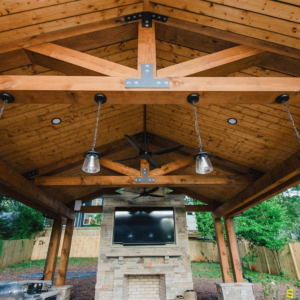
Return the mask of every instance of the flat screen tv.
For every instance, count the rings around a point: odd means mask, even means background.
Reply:
[[[114,227],[114,233],[113,240],[114,244],[123,244],[124,246],[133,245],[158,245],[173,244],[175,243],[174,214],[174,208],[139,208],[116,208],[115,212]]]

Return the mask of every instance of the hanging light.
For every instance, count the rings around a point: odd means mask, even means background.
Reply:
[[[14,101],[14,97],[11,95],[6,93],[2,93],[0,96],[0,98],[4,103],[0,111],[0,119],[1,117],[1,116],[7,103],[13,103]]]
[[[199,153],[198,153],[193,157],[196,161],[196,172],[199,174],[207,174],[213,171],[213,167],[210,160],[211,154],[202,151],[202,143],[199,131],[199,127],[198,123],[197,114],[195,103],[199,102],[199,95],[197,94],[192,94],[188,96],[187,101],[192,104],[193,104],[195,119],[195,127],[198,137],[199,149]]]
[[[92,150],[90,151],[85,152],[83,155],[85,159],[82,168],[82,170],[87,173],[96,173],[100,171],[100,164],[99,159],[101,158],[101,154],[97,152],[93,149],[95,149],[97,135],[98,123],[99,121],[101,104],[105,103],[106,101],[106,96],[101,94],[97,94],[96,96],[95,94],[95,100],[98,104],[98,110],[96,124],[94,139],[94,141],[92,146]]]
[[[276,98],[276,102],[280,104],[284,104],[286,111],[289,117],[294,129],[300,144],[300,136],[290,111],[286,103],[290,98],[288,94],[282,94]],[[300,160],[300,156],[299,155],[298,160]]]

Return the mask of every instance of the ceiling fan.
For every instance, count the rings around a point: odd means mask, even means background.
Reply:
[[[144,107],[144,134],[143,138],[144,142],[144,149],[133,139],[128,135],[125,134],[124,136],[127,141],[139,152],[139,154],[133,157],[120,160],[116,160],[115,162],[119,162],[138,158],[145,159],[149,163],[151,167],[156,168],[161,168],[161,166],[156,162],[152,156],[156,155],[160,155],[170,153],[178,150],[185,146],[182,144],[166,148],[155,150],[151,152],[149,151],[148,153],[147,148],[147,141],[146,120],[146,104]]]
[[[126,192],[132,193],[135,194],[139,194],[139,196],[132,199],[136,199],[140,197],[149,197],[147,196],[154,197],[158,197],[156,198],[161,197],[159,198],[164,197],[166,196],[162,195],[152,194],[157,191],[158,191],[159,187],[156,188],[154,188],[148,191],[146,191],[145,187],[144,190],[142,193],[138,193],[124,190]]]

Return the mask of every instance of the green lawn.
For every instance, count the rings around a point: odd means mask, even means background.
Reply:
[[[9,270],[11,274],[12,273],[18,272],[22,270],[34,268],[39,268],[43,269],[45,265],[45,259],[41,259],[43,260],[35,260],[31,261],[31,260],[9,266],[4,269],[0,270],[0,272],[7,271]],[[84,266],[85,266],[91,263],[99,261],[98,260],[98,258],[70,258],[69,261],[69,265]],[[60,257],[57,260],[57,265],[58,265]]]
[[[253,283],[257,282],[260,283],[263,281],[273,283],[276,285],[281,284],[292,284],[300,288],[300,282],[296,280],[291,280],[288,274],[281,275],[273,275],[252,271],[247,268],[243,268],[244,274],[252,279]],[[222,277],[219,263],[205,262],[198,262],[192,261],[192,272],[193,276],[199,277],[220,278]],[[245,278],[244,281],[248,281]],[[232,270],[231,273],[232,275]]]

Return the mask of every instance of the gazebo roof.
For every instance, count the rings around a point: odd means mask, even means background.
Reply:
[[[124,176],[109,161],[137,155],[136,150],[123,138],[124,134],[132,136],[143,132],[145,104],[147,132],[151,134],[149,151],[182,143],[185,147],[174,153],[157,156],[157,162],[162,166],[199,152],[193,108],[186,100],[186,95],[196,92],[201,96],[197,106],[199,125],[204,150],[212,154],[214,169],[206,183],[185,184],[185,177],[177,184],[156,181],[158,186],[169,186],[177,193],[183,193],[215,207],[216,216],[238,213],[290,187],[299,183],[300,162],[297,162],[299,142],[283,105],[275,101],[280,94],[289,93],[291,98],[288,104],[297,127],[300,123],[299,78],[300,70],[300,7],[296,0],[266,1],[211,0],[207,1],[169,0],[156,0],[150,3],[134,0],[115,1],[57,0],[23,2],[15,1],[3,1],[0,7],[0,92],[7,92],[15,96],[15,102],[7,105],[0,120],[0,158],[4,163],[1,167],[2,174],[6,165],[8,174],[12,169],[26,177],[36,178],[33,184],[40,186],[35,192],[42,191],[53,200],[66,204],[78,199],[88,201],[124,185],[87,184],[84,179],[90,176],[81,170],[84,152],[90,150],[94,135],[97,107],[92,97],[98,90],[107,96],[107,103],[102,105],[98,131],[97,148],[109,162],[103,161],[100,176]],[[147,11],[169,17],[166,22],[154,21],[157,78],[171,78],[171,92],[143,90],[139,93],[126,90],[123,86],[125,79],[138,68],[139,22],[126,22],[124,16]],[[9,175],[0,177],[0,192],[24,201],[32,195],[24,191],[22,186],[16,187],[8,179]],[[82,178],[80,183],[56,185],[43,183],[45,176]],[[195,176],[195,167],[193,163],[168,173],[168,180],[173,180],[170,175]],[[125,166],[134,168],[139,165],[139,159],[124,161]],[[51,121],[55,118],[61,118],[61,124],[55,126]],[[115,68],[113,64],[103,65],[103,60],[124,66]],[[238,120],[236,125],[228,124],[229,117]],[[100,77],[110,72],[114,78]],[[102,65],[98,67],[96,58],[101,58]],[[199,59],[202,69],[192,60]]]

